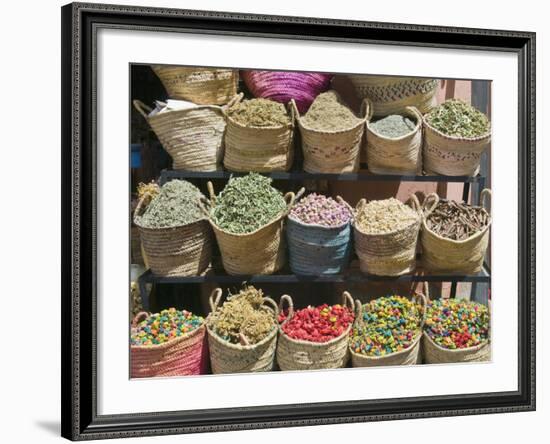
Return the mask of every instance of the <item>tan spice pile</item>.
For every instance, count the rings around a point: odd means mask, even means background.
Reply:
[[[259,98],[257,99],[245,100],[234,106],[230,107],[227,111],[227,115],[242,125],[254,127],[262,127],[285,126],[290,124],[290,119],[283,104],[267,99]]]
[[[362,231],[369,234],[383,234],[404,228],[418,221],[420,216],[411,208],[393,197],[385,200],[375,200],[368,203],[357,213],[355,222],[357,227]]]
[[[333,131],[349,129],[355,126],[361,121],[345,104],[341,99],[337,92],[332,90],[321,94],[316,98],[306,114],[302,119],[302,124],[308,128],[323,131]]]

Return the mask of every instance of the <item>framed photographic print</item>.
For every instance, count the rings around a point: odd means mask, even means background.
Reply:
[[[62,7],[62,210],[62,436],[75,440],[522,411],[535,409],[535,34],[525,32],[488,30],[75,3]]]

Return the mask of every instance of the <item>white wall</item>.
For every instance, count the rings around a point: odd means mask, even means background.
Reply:
[[[46,442],[58,439],[60,402],[59,386],[60,358],[59,342],[60,196],[60,6],[64,3],[56,0],[4,2],[0,29],[2,65],[0,69],[1,100],[0,164],[3,204],[0,211],[0,257],[4,271],[0,285],[2,354],[0,369],[2,424],[1,434],[11,436],[14,442]],[[226,2],[211,0],[118,1],[119,3],[269,14],[298,15],[351,19],[536,31],[538,42],[537,59],[538,91],[538,223],[539,257],[537,268],[542,271],[542,203],[544,173],[543,133],[544,111],[549,102],[542,75],[550,47],[549,34],[543,31],[549,17],[544,13],[541,1],[487,2],[465,0],[458,2],[396,0],[385,2],[341,0],[330,2],[283,0],[272,2],[237,0]],[[544,420],[550,418],[548,385],[543,379],[543,346],[549,330],[540,320],[547,318],[548,312],[543,295],[550,286],[542,282],[540,273],[538,307],[538,412],[530,413],[403,421],[393,422],[208,434],[180,437],[153,438],[157,442],[177,442],[211,443],[218,439],[241,443],[314,441],[330,443],[359,439],[368,442],[381,442],[389,439],[414,443],[428,440],[448,443],[517,441],[545,431]]]

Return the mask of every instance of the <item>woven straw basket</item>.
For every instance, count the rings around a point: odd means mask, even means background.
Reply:
[[[369,356],[358,353],[350,348],[350,352],[352,363],[352,367],[370,367],[381,366],[404,365],[413,365],[422,363],[421,342],[422,334],[426,311],[426,307],[428,295],[428,286],[425,281],[424,286],[425,294],[416,294],[412,296],[413,300],[420,300],[423,307],[423,317],[421,321],[421,325],[415,338],[412,344],[409,348],[383,356]],[[360,301],[356,299],[355,306],[355,322],[362,322],[362,305]]]
[[[492,222],[491,217],[485,228],[467,239],[463,240],[454,240],[443,237],[435,233],[426,225],[426,217],[435,209],[439,202],[439,197],[434,192],[426,197],[423,206],[424,217],[422,223],[421,238],[423,267],[432,273],[447,274],[475,274],[481,271],[489,240],[490,227]],[[481,205],[486,211],[486,201],[490,198],[492,192],[488,189],[484,189],[481,193]]]
[[[187,276],[200,275],[207,269],[211,262],[212,240],[212,232],[207,219],[207,213],[205,208],[205,218],[183,226],[166,228],[149,228],[140,226],[136,216],[142,215],[150,201],[150,195],[145,195],[138,204],[134,213],[134,222],[139,228],[142,245],[147,264],[154,274],[161,276]]]
[[[370,126],[370,122],[371,116],[368,116],[366,124],[366,149],[368,170],[376,174],[386,174],[409,175],[421,174],[422,170],[422,164],[421,160],[422,152],[422,116],[416,107],[408,106],[399,114],[409,117],[416,122],[415,128],[410,132],[402,136],[393,138],[381,135],[373,131]]]
[[[343,130],[333,131],[323,131],[306,127],[301,117],[294,99],[290,102],[295,111],[295,113],[302,139],[302,148],[304,159],[303,167],[306,172],[313,173],[335,173],[356,172],[359,168],[361,146],[366,118],[367,104],[363,101],[362,112],[363,117],[355,126]]]
[[[130,345],[130,368],[131,378],[138,378],[168,376],[180,376],[205,374],[208,369],[208,349],[204,324],[194,330],[162,344],[146,345]],[[142,312],[137,314],[133,322],[135,328],[139,322],[147,317],[148,313]]]
[[[491,350],[490,339],[476,346],[460,349],[449,349],[441,347],[437,344],[424,332],[422,336],[422,343],[424,359],[424,363],[428,364],[447,363],[478,362],[490,361],[491,357]],[[490,337],[490,329],[489,331],[489,339]]]
[[[403,228],[382,234],[370,234],[363,232],[354,222],[354,238],[355,250],[359,258],[360,270],[364,273],[382,276],[398,276],[414,271],[416,264],[416,248],[421,222],[421,208],[416,196],[412,194],[410,198],[412,208],[419,214],[418,220]],[[357,203],[356,214],[366,205],[366,200],[362,199]]]
[[[241,76],[251,93],[256,97],[267,98],[285,104],[294,99],[300,112],[306,112],[316,97],[321,93],[328,89],[332,78],[331,74],[301,72],[273,71],[251,70],[253,71],[242,71]]]
[[[212,374],[255,372],[261,372],[273,370],[277,339],[277,329],[275,323],[278,317],[278,308],[276,303],[271,299],[265,296],[264,301],[267,305],[262,306],[267,310],[274,312],[274,326],[273,330],[266,338],[254,345],[249,345],[233,344],[221,338],[214,332],[210,328],[207,320],[208,339]],[[215,312],[219,305],[222,293],[222,289],[218,288],[211,293],[209,301],[211,310],[211,314]]]
[[[423,121],[424,125],[424,144],[423,148],[424,164],[424,169],[427,174],[439,174],[453,176],[474,176],[479,173],[481,155],[491,142],[491,132],[481,136],[472,138],[449,136],[444,134],[430,125],[424,115]]]
[[[351,225],[349,221],[339,226],[333,227],[327,227],[315,224],[306,224],[289,216],[287,219],[286,232],[287,237],[290,267],[293,273],[303,275],[336,274],[344,270],[348,262],[352,248],[351,235]],[[340,196],[336,196],[338,201],[347,205]],[[354,210],[350,209],[352,215]]]
[[[349,359],[348,340],[352,324],[338,337],[323,343],[319,343],[302,340],[293,339],[286,335],[282,328],[283,323],[279,328],[279,337],[276,356],[279,367],[282,371],[301,370],[332,369],[345,367]],[[279,312],[281,311],[285,302],[288,304],[288,316],[285,322],[288,322],[294,316],[294,307],[291,297],[287,295],[282,295],[280,302]],[[351,296],[348,292],[343,292],[342,297],[342,305],[348,306],[353,314],[354,310],[354,302]]]
[[[173,162],[173,169],[177,169],[193,171],[216,171],[220,165],[223,157],[223,138],[226,125],[222,107],[215,105],[202,105],[190,108],[165,112],[150,116],[148,114],[153,110],[138,100],[133,100],[134,106],[150,125],[164,148],[171,155]],[[241,100],[242,95],[237,95],[229,104],[233,104]]]
[[[226,124],[224,165],[229,171],[244,172],[257,172],[288,171],[292,165],[294,154],[293,136],[294,132],[294,110],[290,107],[290,123],[286,125],[280,125],[268,127],[258,127],[242,125],[226,114]]]
[[[360,75],[350,75],[349,77],[355,88],[358,95],[361,99],[367,98],[370,99],[373,105],[373,112],[374,116],[385,116],[393,114],[398,114],[404,111],[407,106],[414,106],[423,114],[430,111],[435,105],[435,97],[436,91],[439,81],[434,79],[429,79],[406,77],[372,76]]]
[[[227,103],[237,94],[237,90],[239,77],[238,70],[230,69],[208,68],[187,67],[163,65],[154,65],[150,67],[160,79],[170,98],[190,101],[196,104],[205,105],[222,105]]]
[[[289,192],[284,197],[288,207],[276,219],[250,233],[240,234],[231,233],[220,228],[210,219],[220,250],[224,269],[229,275],[273,274],[285,265],[285,239],[283,235],[284,220],[294,203],[295,197],[294,192]],[[212,208],[215,204],[215,195],[212,183],[208,182],[207,186],[210,194]]]

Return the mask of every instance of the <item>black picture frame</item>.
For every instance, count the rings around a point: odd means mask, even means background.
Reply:
[[[62,436],[72,440],[78,440],[292,426],[526,411],[535,410],[535,33],[526,32],[294,17],[257,15],[80,3],[73,3],[62,7],[62,277]],[[353,401],[175,412],[98,416],[95,365],[96,309],[96,212],[95,103],[94,78],[96,30],[100,27],[110,27],[199,33],[362,43],[393,44],[429,47],[511,52],[517,54],[519,65],[519,135],[518,144],[519,174],[519,230],[518,235],[519,247],[518,391],[482,393],[454,396],[432,396],[374,401]]]

